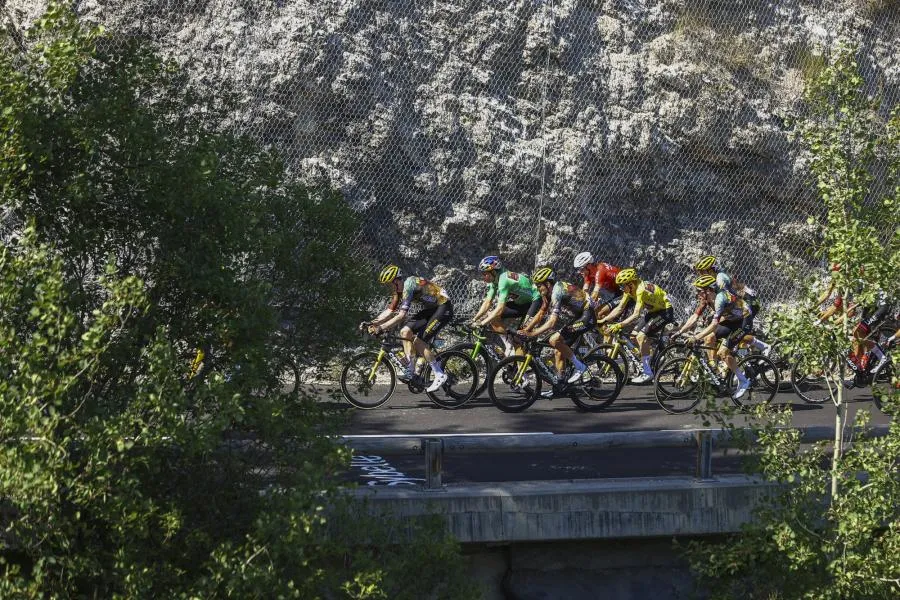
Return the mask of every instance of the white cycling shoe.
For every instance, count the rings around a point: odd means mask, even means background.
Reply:
[[[584,368],[580,369],[576,367],[573,372],[567,380],[568,383],[575,383],[581,381],[582,377],[586,373],[588,369],[587,365],[584,365]]]
[[[650,374],[643,373],[630,379],[631,383],[639,384],[648,382],[654,379],[654,375]]]
[[[443,373],[436,374],[434,379],[430,386],[426,390],[426,392],[431,393],[437,391],[443,385],[447,382],[448,378],[448,374],[441,372]]]
[[[748,380],[745,382],[739,384],[735,393],[733,396],[734,399],[739,399],[745,395],[749,390],[751,386],[751,382]]]

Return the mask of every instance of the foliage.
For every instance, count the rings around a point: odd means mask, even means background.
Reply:
[[[798,598],[813,599],[896,598],[900,590],[900,425],[894,420],[886,437],[876,438],[867,435],[868,413],[860,412],[845,438],[842,355],[849,345],[851,323],[846,315],[840,322],[816,327],[817,307],[813,295],[775,316],[776,328],[788,355],[798,359],[805,372],[817,372],[829,377],[836,411],[836,439],[830,444],[802,447],[800,432],[792,428],[790,406],[777,411],[758,411],[752,425],[757,440],[753,470],[766,480],[783,484],[770,503],[759,510],[754,521],[739,535],[721,544],[692,543],[687,552],[700,584],[712,591],[712,598]],[[890,182],[896,184],[898,172],[898,116],[885,120],[879,116],[877,103],[866,97],[852,50],[843,47],[808,86],[806,98],[813,115],[799,128],[811,152],[811,167],[827,219],[821,231],[824,246],[816,250],[841,267],[832,276],[846,307],[851,300],[871,306],[879,289],[898,297],[898,188],[882,196],[870,186],[874,169],[887,169]]]
[[[430,529],[384,558],[386,539],[374,538],[364,547],[333,535],[329,511],[341,506],[337,474],[347,466],[348,452],[330,440],[340,421],[311,397],[281,394],[272,366],[301,347],[309,360],[323,359],[346,338],[370,294],[365,268],[338,240],[352,238],[357,224],[337,194],[327,189],[307,189],[288,178],[279,157],[217,127],[230,108],[194,94],[182,73],[135,41],[84,27],[67,8],[52,4],[18,51],[0,54],[0,199],[4,208],[0,260],[0,597],[44,598],[377,597],[451,597],[462,589],[439,584],[454,581],[456,546]],[[412,559],[423,561],[433,576],[420,578],[408,567]],[[190,368],[199,347],[206,354],[199,374]]]

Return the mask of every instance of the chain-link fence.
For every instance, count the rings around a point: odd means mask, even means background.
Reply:
[[[900,96],[900,2],[893,0],[340,0],[95,0],[77,2],[79,13],[116,31],[145,37],[189,69],[196,83],[215,93],[232,89],[243,101],[232,125],[279,149],[299,177],[340,187],[363,220],[360,254],[378,264],[389,261],[444,284],[458,304],[471,306],[483,292],[474,269],[482,255],[499,254],[511,268],[529,272],[537,262],[551,262],[564,273],[570,273],[572,256],[583,249],[619,266],[636,266],[644,277],[664,286],[680,304],[689,301],[689,266],[702,254],[713,253],[772,302],[789,296],[795,285],[772,266],[774,260],[812,267],[821,259],[807,253],[816,236],[806,217],[820,213],[800,143],[791,137],[790,120],[803,116],[802,87],[842,39],[856,45],[866,80],[888,114]],[[40,3],[7,0],[7,17],[22,24],[41,11]]]

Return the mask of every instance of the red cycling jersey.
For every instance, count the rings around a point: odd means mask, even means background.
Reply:
[[[600,288],[614,293],[618,291],[618,287],[615,281],[620,268],[604,262],[600,262],[591,264],[585,266],[583,289],[590,293],[595,285]]]

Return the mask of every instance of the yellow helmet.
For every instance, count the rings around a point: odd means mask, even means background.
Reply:
[[[534,284],[540,284],[546,282],[554,282],[556,277],[554,270],[548,266],[540,266],[534,272],[531,279]]]
[[[616,285],[623,285],[632,282],[640,281],[636,271],[634,268],[627,268],[620,271],[617,275],[615,281]]]
[[[718,266],[716,257],[712,255],[708,255],[701,258],[695,265],[695,270],[699,271],[711,269],[717,269]]]
[[[381,271],[379,277],[379,283],[384,284],[390,283],[400,276],[400,270],[398,266],[391,264],[384,267]]]
[[[693,282],[693,286],[699,289],[712,288],[715,290],[717,288],[716,279],[713,275],[702,275]]]

